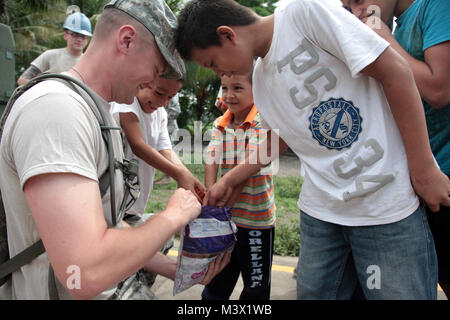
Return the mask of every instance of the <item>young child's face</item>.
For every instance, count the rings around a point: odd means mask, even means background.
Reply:
[[[141,86],[137,94],[137,98],[144,112],[149,114],[153,112],[158,108],[167,105],[170,101],[176,94],[181,88],[182,84],[181,81],[162,79],[164,78],[158,78],[155,82],[153,86]]]
[[[249,80],[248,75],[234,75],[230,77],[226,76],[222,76],[222,97],[229,110],[233,114],[244,111],[252,107],[253,103],[252,86]]]
[[[394,14],[397,4],[398,0],[342,0],[344,7],[351,9],[351,12],[357,17],[362,20],[374,14],[381,14],[380,18],[383,22],[388,23],[393,18]]]

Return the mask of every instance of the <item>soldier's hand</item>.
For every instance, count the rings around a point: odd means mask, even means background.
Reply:
[[[178,223],[180,227],[184,227],[188,223],[194,219],[200,214],[201,210],[201,205],[198,200],[196,196],[190,191],[182,188],[178,188],[168,201],[164,214],[168,215]]]

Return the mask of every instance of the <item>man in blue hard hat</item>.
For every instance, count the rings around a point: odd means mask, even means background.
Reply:
[[[84,13],[76,12],[69,15],[65,20],[63,25],[64,33],[64,38],[68,44],[65,48],[51,49],[46,51],[32,61],[29,67],[22,73],[17,82],[20,87],[31,79],[43,72],[55,72],[57,73],[69,70],[73,66],[74,66],[81,56],[88,42],[89,37],[92,37],[91,23]]]

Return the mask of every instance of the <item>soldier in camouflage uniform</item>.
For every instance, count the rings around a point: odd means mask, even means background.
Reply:
[[[119,282],[144,267],[174,279],[177,263],[158,251],[170,237],[200,214],[201,206],[195,195],[184,189],[178,189],[168,201],[166,209],[153,218],[142,223],[137,229],[123,223],[119,208],[124,196],[123,172],[117,170],[105,197],[100,196],[98,178],[109,166],[107,146],[102,137],[97,118],[83,97],[64,84],[49,79],[37,84],[25,92],[13,105],[11,113],[5,123],[0,150],[0,185],[6,213],[10,256],[14,256],[41,239],[47,252],[13,273],[1,296],[7,299],[50,299],[47,283],[50,263],[57,279],[56,290],[60,299],[153,298],[139,283],[131,290],[115,291]],[[163,0],[113,0],[108,3],[98,22],[91,42],[86,52],[67,74],[83,82],[94,92],[100,108],[107,112],[109,108],[108,102],[131,103],[139,86],[152,84],[158,75],[170,79],[184,78],[184,63],[174,48],[173,35],[176,25],[176,18]],[[118,131],[113,131],[110,139],[116,161],[123,161],[121,136]],[[229,262],[229,256],[211,263],[203,284],[208,282]],[[124,289],[135,280],[131,278],[118,286]],[[115,186],[115,202],[110,202],[112,186]],[[117,125],[111,115],[107,122]],[[119,214],[111,215],[114,207]]]

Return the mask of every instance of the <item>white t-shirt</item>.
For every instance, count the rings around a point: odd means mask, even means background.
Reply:
[[[419,203],[410,182],[405,149],[380,83],[374,79],[364,75],[359,72],[373,62],[388,46],[386,42],[341,6],[327,0],[297,0],[275,11],[274,32],[270,49],[264,58],[257,61],[253,77],[253,90],[255,103],[268,126],[273,129],[279,129],[280,136],[299,157],[306,172],[305,178],[298,204],[300,208],[308,214],[321,220],[348,226],[375,225],[399,221],[414,212]]]
[[[81,56],[74,56],[68,52],[66,48],[60,48],[56,49],[51,49],[44,52],[34,60],[30,63],[35,66],[42,72],[48,72],[59,73],[67,71],[77,63]]]
[[[159,108],[149,114],[144,112],[141,107],[136,96],[133,103],[129,105],[125,104],[111,103],[111,112],[117,121],[119,113],[131,113],[135,114],[139,121],[145,143],[153,147],[158,151],[172,149],[172,147],[167,127],[167,111],[163,108]],[[134,155],[127,139],[125,139],[125,157],[129,159],[134,158],[138,159],[139,165],[139,170],[138,174],[140,185],[140,194],[136,202],[127,212],[127,213],[141,216],[144,212],[150,194],[152,190],[154,177],[154,168],[141,159]]]
[[[6,212],[8,232],[8,240],[11,257],[15,255],[40,239],[40,237],[23,192],[23,186],[28,179],[37,175],[49,173],[74,173],[98,181],[98,177],[105,172],[109,162],[107,148],[100,131],[99,124],[90,108],[80,96],[63,84],[57,81],[49,80],[36,85],[23,94],[16,102],[6,122],[0,149],[0,185]],[[11,286],[2,293],[6,298],[19,299],[49,299],[48,290],[48,274],[49,262],[46,252],[13,274]],[[123,193],[123,178],[120,170],[116,170],[115,189],[117,210],[119,208]],[[122,143],[119,131],[112,130],[115,157],[120,161],[123,159]],[[105,220],[111,227],[110,198],[109,190],[102,199]],[[60,299],[72,299],[70,295],[57,280],[57,286]],[[96,299],[105,299],[114,292],[115,287],[100,294]],[[109,116],[109,104],[98,96]],[[113,125],[117,125],[111,116],[110,120]],[[73,199],[73,201],[80,201],[83,199]]]

